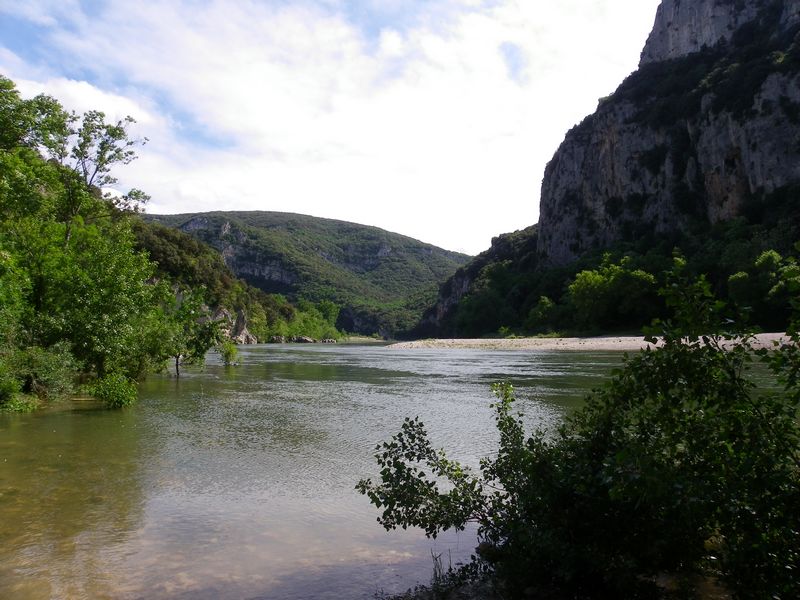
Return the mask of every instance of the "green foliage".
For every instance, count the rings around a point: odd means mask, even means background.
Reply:
[[[634,331],[646,325],[651,317],[664,314],[664,303],[653,291],[663,283],[663,272],[669,268],[674,253],[679,247],[686,258],[688,272],[695,275],[706,273],[716,294],[749,308],[748,317],[753,324],[772,331],[785,329],[789,316],[785,293],[778,290],[770,294],[771,285],[767,285],[777,274],[768,275],[769,264],[755,265],[761,255],[771,251],[785,257],[797,256],[795,245],[800,236],[796,199],[800,190],[783,188],[757,204],[758,214],[751,218],[738,218],[692,234],[664,238],[661,243],[620,243],[603,253],[588,253],[568,267],[552,268],[539,265],[535,256],[536,232],[530,230],[496,238],[492,249],[481,255],[442,286],[440,297],[447,298],[458,288],[471,281],[466,295],[447,312],[440,328],[418,328],[417,337],[448,336],[470,337],[491,334],[502,327],[535,334],[550,331],[573,333],[591,331]],[[601,296],[596,306],[590,293],[584,296],[586,310],[576,310],[568,291],[577,280],[579,289],[589,290],[593,281],[603,293],[617,289],[618,304],[607,296]],[[544,295],[555,305],[548,309],[546,319],[536,306]],[[618,268],[625,272],[624,277],[611,277]],[[631,285],[632,296],[626,298],[625,285]],[[617,285],[607,285],[612,278]],[[583,270],[591,273],[578,276]]]
[[[235,364],[238,357],[238,349],[236,344],[230,340],[223,340],[217,348],[223,360],[223,364],[227,366]]]
[[[235,309],[243,308],[249,294],[243,282],[237,279],[226,265],[220,253],[206,244],[179,230],[163,226],[158,223],[134,219],[132,225],[137,249],[147,253],[151,261],[155,262],[159,273],[175,283],[185,287],[204,287],[208,301],[215,305],[221,305]]]
[[[218,250],[225,248],[234,254],[229,263],[248,283],[268,293],[283,294],[293,301],[304,299],[317,303],[328,301],[342,308],[336,324],[339,328],[369,334],[380,331],[390,335],[415,326],[425,305],[418,303],[418,295],[427,293],[467,260],[466,256],[434,247],[403,236],[367,226],[294,214],[266,212],[215,213],[148,216],[147,218],[179,229],[191,223],[186,232]],[[269,265],[269,270],[247,268],[248,264]]]
[[[790,291],[787,281],[797,280],[800,270],[795,259],[791,257],[785,260],[778,252],[771,250],[762,253],[749,270],[736,272],[728,278],[728,289],[730,297],[742,307],[760,316],[760,321],[770,328],[784,327],[787,321]]]
[[[629,257],[625,257],[617,264],[613,264],[608,253],[598,269],[580,271],[568,286],[567,301],[574,311],[576,324],[583,329],[597,328],[606,330],[648,322],[655,316],[654,312],[658,306],[656,295],[656,280],[653,275],[640,269],[631,269]]]
[[[533,333],[545,333],[551,331],[555,318],[556,305],[551,299],[546,296],[541,296],[534,307],[530,311],[524,324],[524,328]]]
[[[128,215],[145,201],[147,196],[137,189],[120,198],[103,197],[99,188],[115,182],[112,170],[135,159],[133,147],[141,143],[128,137],[129,118],[109,124],[101,112],[93,111],[81,116],[66,112],[54,98],[41,95],[29,100],[21,99],[12,82],[0,76],[0,297],[0,384],[3,404],[24,404],[27,398],[50,399],[68,395],[79,372],[88,380],[116,371],[135,378],[163,361],[161,339],[166,319],[161,307],[165,286],[153,284],[154,265],[135,248]]]
[[[155,308],[154,287],[147,282],[154,272],[146,256],[133,252],[132,236],[124,223],[114,224],[101,229],[93,225],[72,228],[72,242],[65,248],[63,243],[65,226],[58,223],[18,223],[18,232],[25,227],[25,237],[20,239],[17,246],[25,258],[24,265],[32,275],[31,304],[37,309],[30,326],[44,342],[51,344],[59,340],[69,340],[76,356],[90,370],[102,375],[107,370],[124,369],[141,320]]]
[[[73,392],[78,364],[63,341],[62,342],[48,348],[33,346],[18,348],[8,345],[4,347],[0,346],[0,408],[11,410],[32,410],[40,401],[57,400],[67,396]]]
[[[208,318],[207,310],[203,308],[203,296],[201,290],[185,290],[170,299],[165,308],[166,321],[164,330],[162,334],[166,355],[174,359],[176,376],[180,376],[180,364],[202,364],[209,349],[213,347],[220,340],[220,333],[219,324]]]
[[[608,384],[588,398],[587,404],[555,432],[525,435],[521,420],[513,411],[513,391],[509,385],[496,386],[495,416],[500,439],[497,454],[482,460],[477,474],[434,450],[419,419],[407,419],[398,434],[376,449],[381,481],[362,480],[356,488],[382,511],[379,521],[386,528],[417,526],[431,535],[475,521],[480,526],[477,565],[490,574],[508,597],[592,597],[655,598],[663,593],[654,583],[658,574],[670,574],[690,589],[694,576],[719,577],[736,598],[795,598],[800,590],[800,512],[800,430],[797,419],[800,408],[800,309],[798,280],[792,276],[782,279],[793,294],[794,314],[790,341],[755,354],[748,333],[737,330],[726,305],[715,298],[707,279],[686,279],[684,260],[679,260],[662,293],[674,317],[656,323],[663,343],[629,358]],[[774,379],[759,389],[747,375],[755,355],[760,357]]]
[[[47,400],[63,398],[73,392],[75,375],[78,364],[68,349],[66,343],[62,342],[48,348],[32,346],[14,351],[9,358],[9,362],[20,385],[20,389],[23,393],[33,395],[42,400]]]
[[[121,408],[132,405],[136,401],[137,395],[137,388],[136,383],[120,373],[113,372],[107,374],[95,382],[91,389],[92,395],[101,400],[110,408]]]
[[[4,409],[13,403],[22,389],[21,383],[18,378],[16,372],[9,363],[7,356],[0,355],[0,409]]]
[[[146,252],[157,264],[158,272],[184,287],[206,290],[204,299],[211,305],[226,307],[235,311],[243,310],[248,319],[248,330],[264,343],[274,336],[307,336],[319,339],[326,337],[336,339],[341,336],[336,327],[340,306],[326,299],[316,304],[300,302],[303,308],[293,305],[283,296],[276,294],[268,294],[235,277],[223,260],[219,252],[205,243],[179,230],[163,226],[158,223],[136,220],[133,224],[137,247]]]

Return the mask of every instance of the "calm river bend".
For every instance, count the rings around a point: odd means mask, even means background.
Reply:
[[[179,381],[168,375],[151,377],[141,385],[138,405],[121,411],[106,410],[90,400],[65,402],[34,414],[0,416],[0,598],[15,600],[88,598],[155,599],[369,599],[380,591],[395,593],[431,579],[432,553],[443,555],[445,565],[466,559],[475,547],[474,532],[448,533],[431,542],[419,531],[385,532],[376,522],[377,511],[353,487],[360,477],[375,476],[374,445],[396,433],[404,417],[419,415],[426,424],[434,444],[471,465],[493,450],[497,440],[491,410],[490,383],[508,378],[517,388],[518,404],[530,427],[552,427],[620,362],[622,353],[530,352],[467,350],[399,350],[376,345],[243,346],[238,367],[225,367],[211,354],[204,370],[189,370]]]

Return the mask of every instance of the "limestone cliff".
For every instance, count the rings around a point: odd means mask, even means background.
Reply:
[[[738,224],[759,236],[760,241],[742,240],[749,248],[742,252],[733,240],[725,268],[718,268],[718,284],[746,262],[743,257],[771,247],[784,253],[800,235],[800,0],[662,0],[638,67],[610,97],[601,99],[596,112],[571,129],[545,170],[540,199],[540,221],[517,252],[504,251],[510,235],[498,237],[492,248],[461,269],[441,287],[437,303],[427,312],[419,331],[423,335],[477,335],[497,332],[500,326],[532,331],[549,300],[561,299],[570,280],[580,269],[597,267],[605,250],[668,259],[675,245],[692,253],[726,227]],[[654,272],[667,267],[656,262],[647,264]],[[712,275],[706,263],[697,267]]]
[[[658,8],[654,27],[642,52],[640,65],[682,57],[714,46],[721,42],[728,42],[740,27],[757,19],[760,11],[775,3],[770,0],[664,0]],[[800,0],[786,0],[782,3],[781,27],[789,27],[800,21]]]
[[[541,193],[539,255],[545,265],[569,264],[586,251],[645,236],[689,231],[700,223],[711,224],[768,207],[774,195],[800,184],[800,51],[796,33],[800,27],[800,0],[664,0],[659,8],[653,30],[642,53],[641,66],[608,98],[601,101],[596,112],[570,131],[546,169]]]

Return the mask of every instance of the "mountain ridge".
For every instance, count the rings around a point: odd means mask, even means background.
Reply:
[[[338,325],[346,331],[392,337],[413,326],[427,300],[435,297],[435,288],[470,257],[376,227],[300,214],[269,211],[214,211],[206,213],[187,213],[175,215],[147,215],[146,219],[177,228],[209,244],[220,252],[225,262],[237,276],[265,292],[286,294],[290,299],[329,300],[342,306]]]

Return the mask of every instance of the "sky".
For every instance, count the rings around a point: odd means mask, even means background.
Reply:
[[[136,119],[131,135],[149,141],[138,149],[138,160],[115,170],[120,193],[136,186],[151,195],[148,213],[174,213],[219,210],[265,210],[295,212],[377,226],[455,251],[476,254],[488,248],[492,237],[537,223],[543,170],[570,127],[578,123],[636,67],[660,0],[135,0],[0,0],[0,73],[14,81],[24,98],[45,92],[77,112],[100,109],[113,121],[129,115]]]

